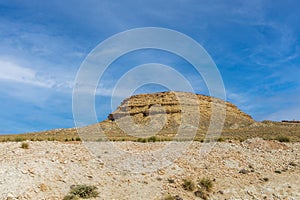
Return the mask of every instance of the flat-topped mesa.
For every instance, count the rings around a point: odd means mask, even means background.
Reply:
[[[200,118],[199,128],[202,126],[207,126],[209,125],[213,107],[216,112],[226,108],[226,119],[224,124],[224,128],[241,127],[247,126],[255,122],[250,115],[243,112],[231,103],[213,97],[185,92],[161,92],[159,93],[134,95],[124,100],[116,110],[108,116],[108,120],[112,121],[119,120],[123,118],[133,117],[135,122],[144,124],[150,121],[151,116],[159,115],[163,115],[167,116],[167,123],[180,125],[182,112],[190,112],[195,114],[196,110]],[[185,120],[192,120],[195,115],[191,114],[189,119]]]

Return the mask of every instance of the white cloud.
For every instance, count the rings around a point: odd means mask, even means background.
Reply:
[[[42,87],[52,87],[54,83],[50,80],[44,80],[46,81],[39,80],[39,77],[37,76],[37,72],[29,68],[26,68],[18,65],[9,61],[6,61],[0,60],[0,80],[4,81],[13,82],[17,82],[22,83],[29,84]]]
[[[45,88],[53,88],[58,89],[71,88],[72,86],[72,82],[70,81],[61,81],[54,79],[56,78],[47,77],[46,73],[42,73],[34,70],[33,69],[21,66],[10,61],[0,59],[0,81],[4,81],[10,83],[20,83]]]

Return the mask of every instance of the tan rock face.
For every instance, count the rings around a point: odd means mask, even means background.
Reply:
[[[224,129],[235,129],[248,126],[255,122],[252,117],[241,111],[234,105],[216,98],[202,95],[183,92],[161,92],[159,93],[135,95],[124,100],[121,104],[113,113],[109,114],[108,119],[101,123],[101,126],[105,128],[108,127],[111,129],[121,128],[125,132],[159,132],[157,131],[171,132],[176,130],[180,127],[190,129],[188,128],[205,131],[211,123],[211,125],[217,124],[222,125],[222,118],[225,118]]]

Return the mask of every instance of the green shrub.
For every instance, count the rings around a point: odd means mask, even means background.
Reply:
[[[280,136],[275,139],[278,140],[280,142],[290,142],[290,139],[288,137],[284,136]]]
[[[209,199],[209,191],[210,193],[213,187],[213,183],[212,180],[211,180],[207,178],[202,178],[198,183],[197,188],[198,186],[198,190],[194,192],[194,195],[197,197],[199,197],[205,200]]]
[[[14,142],[20,142],[25,141],[25,139],[20,137],[16,137],[14,140],[16,141]]]
[[[183,182],[182,186],[184,190],[193,191],[195,189],[195,185],[193,181],[186,179],[184,179]]]
[[[224,138],[221,137],[217,139],[217,142],[224,142],[225,141]]]
[[[147,139],[145,138],[138,138],[137,141],[138,142],[146,143],[147,141]]]
[[[53,137],[51,138],[47,138],[48,141],[55,141],[55,138]]]
[[[98,197],[99,193],[98,194],[97,187],[95,186],[81,185],[77,185],[73,187],[72,187],[69,193],[69,195],[65,196],[63,200],[75,200],[81,198],[85,199]]]
[[[63,200],[78,200],[81,199],[77,196],[72,195],[68,195],[64,197]]]
[[[204,189],[205,191],[210,192],[213,187],[213,183],[212,180],[211,180],[207,178],[203,178],[199,181],[198,186],[201,188],[199,189]]]
[[[29,147],[29,144],[25,142],[22,142],[21,147],[21,148],[26,149],[30,148]]]
[[[152,137],[148,138],[148,142],[156,142],[157,140],[158,139],[154,136],[150,136]]]
[[[76,140],[77,141],[81,141],[81,138],[80,137],[76,137],[75,141]]]
[[[244,142],[246,140],[243,138],[237,139],[241,142]]]

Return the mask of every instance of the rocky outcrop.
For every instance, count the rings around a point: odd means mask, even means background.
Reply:
[[[120,123],[123,121],[133,120],[137,124],[145,125],[151,121],[161,121],[159,119],[165,119],[164,129],[174,129],[184,122],[188,125],[198,126],[196,128],[203,129],[207,128],[211,121],[218,122],[224,115],[225,119],[224,128],[233,129],[248,126],[255,122],[252,117],[243,112],[231,103],[223,101],[219,99],[208,96],[183,92],[161,92],[159,93],[135,95],[124,100],[116,110],[108,116],[108,121],[112,122],[116,121]],[[213,119],[212,116],[213,108],[215,114]],[[157,124],[152,123],[152,127]]]

